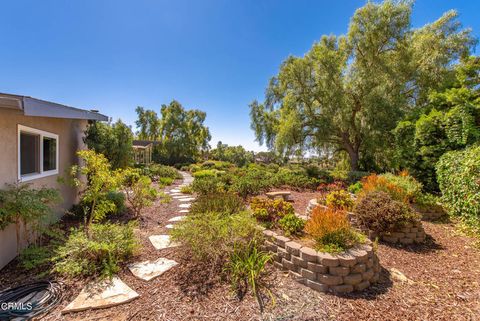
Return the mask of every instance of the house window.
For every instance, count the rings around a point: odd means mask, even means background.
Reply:
[[[18,150],[19,180],[26,181],[51,175],[58,174],[58,135],[40,130],[20,125],[18,127]]]

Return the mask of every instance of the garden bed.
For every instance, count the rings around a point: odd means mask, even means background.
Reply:
[[[371,245],[371,243],[359,245],[342,253],[334,254],[319,252],[298,242],[269,230],[264,230],[264,234],[267,239],[265,243],[268,250],[274,253],[274,265],[282,270],[286,271],[298,282],[320,292],[349,293],[355,291],[362,291],[378,281],[380,273],[380,266],[378,258]]]

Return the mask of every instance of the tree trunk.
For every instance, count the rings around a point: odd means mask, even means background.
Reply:
[[[343,134],[342,137],[343,147],[348,154],[350,159],[350,170],[353,171],[357,171],[358,169],[359,153],[359,146],[354,146],[351,142],[349,138],[348,134]],[[359,144],[354,144],[357,145]]]

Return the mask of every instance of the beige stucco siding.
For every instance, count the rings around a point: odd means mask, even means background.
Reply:
[[[18,182],[18,125],[21,125],[48,132],[55,134],[59,136],[59,151],[58,174],[27,181],[35,187],[45,186],[59,189],[63,200],[56,210],[57,215],[60,216],[76,202],[77,198],[77,192],[75,189],[60,183],[57,180],[59,176],[65,176],[66,170],[73,164],[77,163],[76,151],[85,148],[82,139],[84,130],[87,124],[87,120],[80,120],[24,116],[20,110],[12,110],[0,108],[0,188],[5,188],[5,184]],[[0,269],[17,255],[17,245],[14,226],[11,226],[0,232]]]

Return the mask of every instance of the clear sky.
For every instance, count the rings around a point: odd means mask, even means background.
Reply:
[[[212,147],[218,140],[230,144],[243,144],[247,149],[260,150],[249,127],[248,104],[254,99],[262,100],[264,91],[270,77],[276,74],[280,63],[289,55],[303,55],[322,34],[344,34],[354,10],[363,5],[365,1],[341,0],[317,1],[297,0],[206,0],[200,1],[164,0],[56,0],[2,0],[0,4],[2,15],[0,22],[0,92],[21,94],[82,108],[97,109],[114,119],[120,118],[134,127],[136,105],[159,111],[160,105],[176,99],[187,108],[197,108],[207,112],[207,123],[212,134]],[[415,5],[412,24],[417,27],[432,21],[449,9],[458,9],[463,26],[472,28],[476,38],[480,33],[480,0],[451,1],[439,0],[418,0]]]

